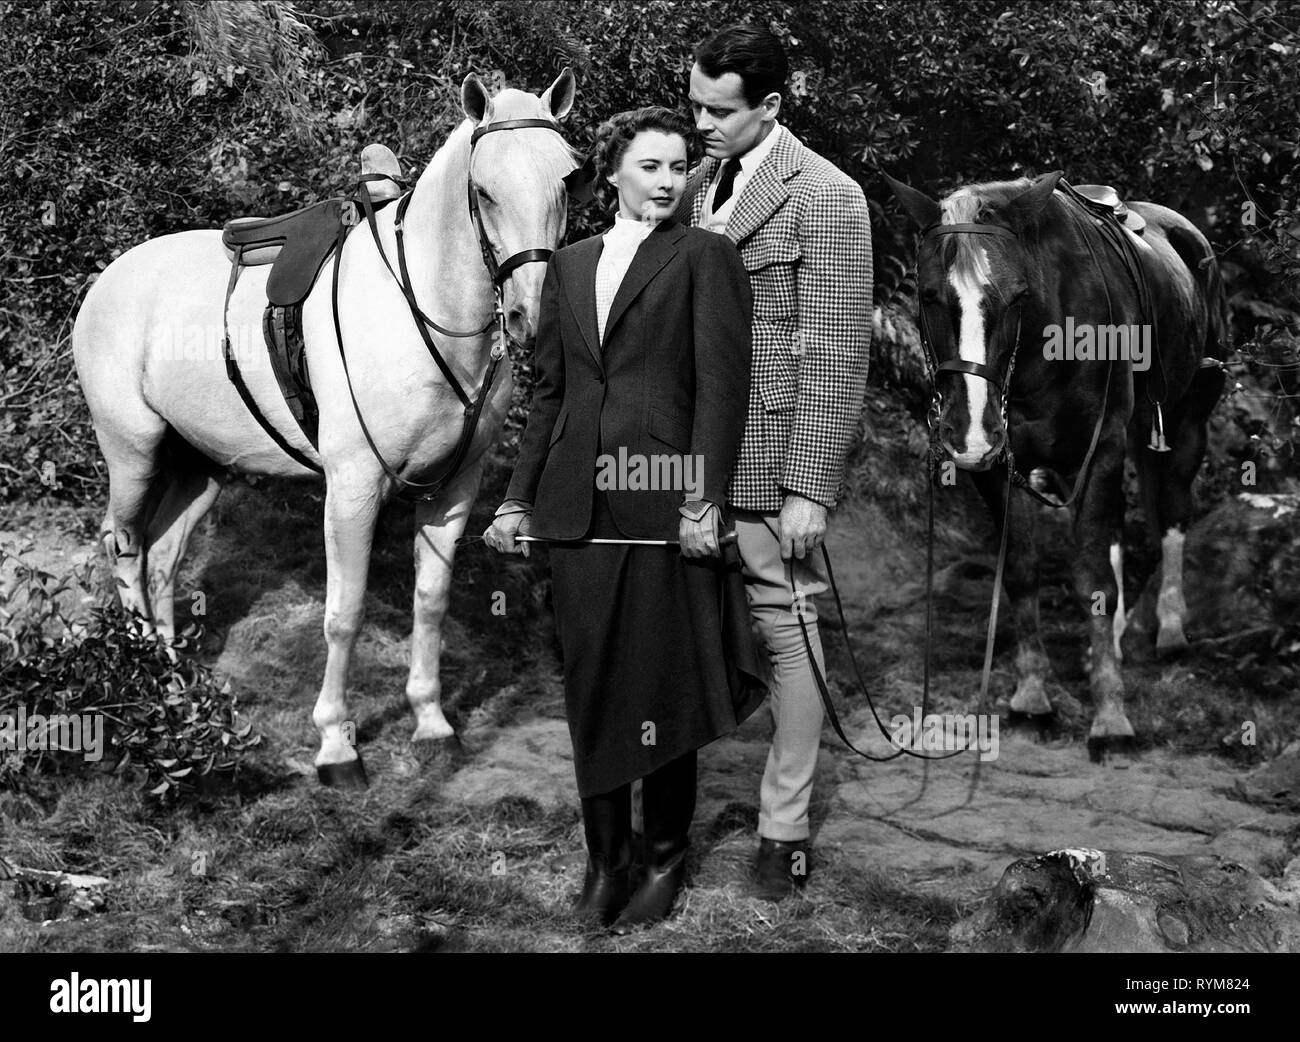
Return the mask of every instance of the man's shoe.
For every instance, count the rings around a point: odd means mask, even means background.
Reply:
[[[757,895],[767,900],[779,901],[804,888],[811,868],[810,845],[807,840],[791,841],[779,841],[761,837],[754,869],[754,876]]]

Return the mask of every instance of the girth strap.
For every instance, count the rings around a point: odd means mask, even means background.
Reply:
[[[232,347],[229,335],[229,306],[242,266],[242,246],[235,251],[223,307],[223,349],[227,375],[249,412],[280,449],[302,466],[317,473],[323,473],[323,468],[290,443],[278,429],[267,419],[254,400],[244,380]]]

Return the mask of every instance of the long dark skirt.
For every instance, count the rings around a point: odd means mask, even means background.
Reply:
[[[742,579],[715,558],[685,559],[677,547],[553,544],[550,549],[554,605],[563,659],[567,716],[573,745],[577,785],[581,798],[601,794],[644,776],[667,763],[730,732],[760,703],[765,690],[761,670],[746,659],[748,626]],[[602,492],[596,491],[589,537],[621,538]]]

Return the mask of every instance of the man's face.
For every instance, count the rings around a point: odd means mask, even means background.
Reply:
[[[717,78],[708,77],[696,63],[691,70],[689,97],[697,128],[703,138],[707,154],[720,160],[743,155],[762,139],[779,112],[781,97],[778,93],[769,94],[756,108],[749,107],[743,92],[743,80],[738,73],[728,72]]]

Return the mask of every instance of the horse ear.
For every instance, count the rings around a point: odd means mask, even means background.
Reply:
[[[461,91],[461,101],[463,110],[466,116],[477,124],[482,122],[490,107],[491,101],[486,88],[475,72],[470,72],[463,81]]]
[[[570,68],[566,66],[553,83],[541,96],[542,105],[558,120],[563,119],[571,109],[574,101],[576,90],[576,79]]]
[[[898,181],[882,171],[882,175],[904,210],[918,226],[924,229],[939,222],[942,212],[940,204],[920,191]]]
[[[1063,175],[1063,171],[1058,170],[1039,176],[1032,185],[1010,201],[1006,207],[1014,225],[1022,227],[1035,224]]]

